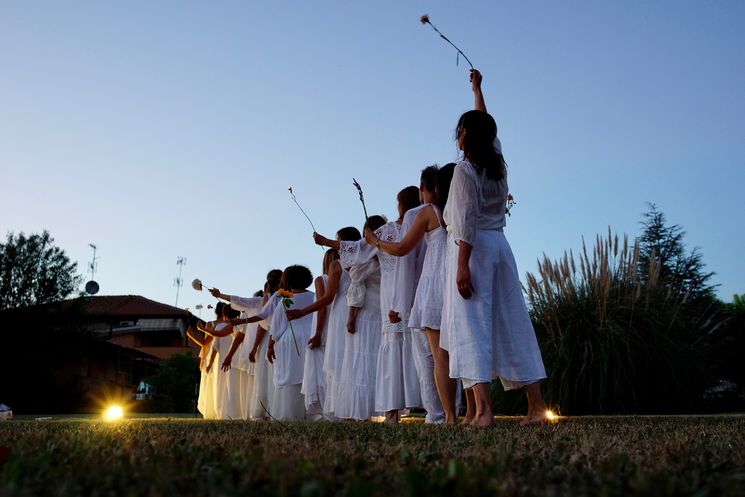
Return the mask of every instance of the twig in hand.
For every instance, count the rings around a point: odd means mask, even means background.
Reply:
[[[362,204],[364,213],[365,214],[365,218],[366,222],[369,217],[367,213],[364,197],[363,191],[360,184],[357,182],[355,178],[353,178],[353,185],[357,188],[359,195],[360,200]]]
[[[462,50],[461,50],[454,44],[445,36],[431,23],[428,15],[425,14],[420,17],[420,22],[425,25],[429,24],[435,32],[439,34],[442,39],[443,39],[453,47],[455,48],[458,54],[463,56],[473,70],[474,66]],[[456,59],[456,66],[458,63],[458,59]]]

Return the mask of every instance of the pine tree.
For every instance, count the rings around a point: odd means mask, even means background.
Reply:
[[[714,292],[716,285],[710,284],[710,280],[714,273],[706,271],[702,255],[698,247],[687,253],[684,242],[685,232],[679,224],[668,225],[665,214],[659,210],[655,204],[649,204],[649,210],[643,215],[644,219],[641,223],[643,227],[643,232],[639,239],[640,247],[639,264],[640,274],[645,275],[652,259],[656,260],[660,269],[659,278],[671,294],[688,302],[703,303],[711,303],[715,298]]]

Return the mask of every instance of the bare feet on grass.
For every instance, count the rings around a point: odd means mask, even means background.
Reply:
[[[472,426],[490,426],[496,423],[492,414],[493,413],[488,413],[478,414],[474,417],[470,424]]]

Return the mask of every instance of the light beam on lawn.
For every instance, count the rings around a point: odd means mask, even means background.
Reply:
[[[554,423],[558,422],[559,418],[559,416],[550,409],[547,409],[545,413],[546,418],[550,423]]]

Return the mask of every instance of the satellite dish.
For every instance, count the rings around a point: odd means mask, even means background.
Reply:
[[[87,294],[93,295],[97,294],[99,291],[99,285],[96,281],[92,280],[88,282],[87,282],[85,286],[85,290]]]

